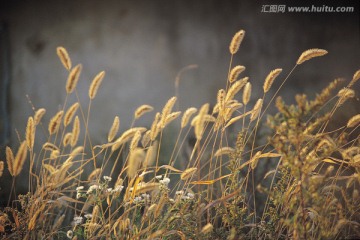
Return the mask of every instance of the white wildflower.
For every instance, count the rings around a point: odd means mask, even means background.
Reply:
[[[81,198],[82,194],[78,192],[76,195],[76,199],[77,199]]]
[[[162,175],[159,175],[155,176],[155,178],[159,180],[162,179]]]
[[[124,187],[125,186],[118,185],[120,186],[116,186],[112,191],[112,193],[114,193],[121,192]]]
[[[170,184],[170,179],[166,177],[164,177],[162,181],[161,179],[159,182],[164,185],[167,186],[168,186],[169,182]]]
[[[76,191],[79,191],[84,189],[84,186],[78,186],[76,189]]]
[[[104,180],[110,182],[112,179],[110,176],[103,176]]]
[[[91,186],[90,186],[87,192],[87,194],[89,194],[93,192],[93,190],[96,190],[101,188],[97,185],[93,185]]]
[[[190,199],[194,199],[194,196],[196,196],[192,193],[187,193],[187,195]]]
[[[92,218],[92,214],[88,213],[84,215],[85,218],[90,219]]]
[[[83,220],[83,217],[79,216],[75,216],[73,220],[75,225],[77,225],[82,224]]]
[[[142,198],[139,196],[137,197],[135,197],[133,202],[136,204],[141,202]]]
[[[183,195],[184,193],[184,191],[180,190],[181,191],[176,191],[176,193],[175,194],[179,196],[179,195]]]
[[[72,239],[73,237],[73,231],[72,230],[68,230],[66,236],[67,234],[67,238]]]

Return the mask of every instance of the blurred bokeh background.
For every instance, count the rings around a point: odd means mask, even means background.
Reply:
[[[360,68],[359,8],[358,1],[289,1],[189,0],[173,1],[165,0],[143,1],[119,0],[71,0],[57,1],[35,0],[2,0],[0,7],[0,78],[1,156],[4,160],[4,149],[7,144],[17,149],[18,139],[15,128],[22,134],[26,126],[27,117],[34,113],[26,95],[30,98],[35,108],[46,107],[45,124],[58,110],[66,97],[65,88],[67,74],[56,54],[56,47],[61,45],[67,49],[74,64],[83,63],[83,70],[78,86],[81,100],[86,107],[88,100],[88,88],[94,76],[100,71],[105,70],[106,76],[96,98],[93,102],[90,129],[94,144],[104,142],[115,115],[120,116],[122,130],[130,126],[134,110],[142,104],[151,104],[156,110],[140,121],[138,125],[149,125],[156,111],[160,111],[165,102],[175,94],[174,82],[179,70],[194,63],[199,67],[182,73],[179,91],[179,106],[181,111],[191,106],[200,107],[204,102],[215,102],[217,90],[225,86],[230,57],[228,46],[234,33],[241,29],[246,30],[246,36],[232,64],[247,66],[243,76],[249,76],[253,87],[253,102],[262,95],[262,85],[267,73],[276,68],[283,68],[283,73],[272,89],[277,89],[281,81],[290,71],[301,53],[308,48],[322,48],[329,51],[329,55],[306,62],[296,69],[280,93],[287,101],[293,101],[295,93],[305,93],[312,97],[334,79],[340,76],[350,80],[355,71]],[[324,12],[320,13],[261,12],[270,5],[303,6],[355,7],[353,12],[335,13]],[[356,98],[342,114],[351,116],[360,111]]]

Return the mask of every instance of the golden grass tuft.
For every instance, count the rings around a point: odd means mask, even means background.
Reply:
[[[247,77],[245,77],[235,82],[229,89],[226,95],[225,100],[227,102],[233,99],[236,94],[243,88],[248,81],[250,79]]]
[[[230,72],[229,77],[229,82],[232,83],[237,80],[238,76],[245,70],[245,67],[240,65],[237,65],[239,66],[235,66]]]
[[[355,84],[360,78],[360,69],[358,70],[354,73],[352,80],[350,81],[352,82],[350,82],[348,87],[354,86],[352,85]]]
[[[219,148],[215,153],[214,156],[217,157],[221,156],[222,155],[229,155],[235,152],[235,149],[230,147],[221,147],[223,148]]]
[[[129,129],[122,134],[116,141],[115,139],[114,145],[112,147],[112,151],[116,151],[120,146],[128,141],[139,131],[141,133],[145,132],[147,129],[143,127],[136,127]]]
[[[355,91],[349,88],[344,88],[340,90],[337,95],[339,97],[339,101],[338,101],[339,106],[346,102],[348,99],[356,97],[355,96]]]
[[[205,116],[207,115],[209,108],[209,104],[205,104],[200,108],[198,116],[198,118],[195,124],[194,128],[196,139],[199,140],[202,138],[203,133],[205,125]]]
[[[247,105],[249,103],[251,95],[251,83],[249,82],[248,81],[245,85],[243,93],[243,98],[242,98],[244,106],[245,105]]]
[[[26,141],[23,141],[20,146],[14,160],[13,165],[13,177],[18,176],[23,168],[25,161],[27,157],[27,145]]]
[[[269,73],[264,82],[263,89],[265,94],[266,93],[270,90],[270,89],[273,83],[276,78],[282,71],[283,70],[279,68],[274,70],[273,70]]]
[[[181,128],[182,128],[186,127],[192,115],[196,113],[197,112],[197,108],[191,107],[192,108],[188,108],[184,113],[181,121]]]
[[[72,137],[72,133],[70,132],[69,132],[65,134],[63,139],[63,143],[64,147],[68,146],[71,142]]]
[[[73,124],[73,128],[71,134],[71,139],[70,144],[73,148],[76,145],[80,134],[80,121],[78,116],[76,116]]]
[[[117,115],[114,119],[113,123],[109,131],[108,138],[108,142],[111,142],[115,137],[118,132],[120,124],[120,119]]]
[[[238,51],[241,43],[242,42],[245,35],[245,31],[243,30],[238,31],[235,35],[234,35],[230,44],[229,49],[230,53],[233,55]]]
[[[55,144],[48,142],[47,142],[43,144],[42,148],[45,150],[51,151],[58,150],[58,151],[60,150],[59,147],[58,148]]]
[[[94,99],[97,93],[102,81],[105,76],[105,71],[102,71],[96,75],[93,80],[90,86],[89,91],[89,97],[91,100]]]
[[[138,147],[138,144],[142,136],[141,133],[142,132],[138,130],[134,135],[130,143],[129,150],[130,148],[130,152],[131,151]]]
[[[57,112],[53,118],[51,119],[49,124],[48,127],[49,134],[51,135],[57,132],[59,129],[63,115],[64,115],[64,111],[60,110],[62,111]]]
[[[15,160],[13,152],[10,147],[7,146],[6,149],[6,159],[8,167],[9,173],[10,171],[11,176],[14,176],[14,168],[13,163],[14,165],[14,158]]]
[[[46,112],[47,111],[43,108],[41,108],[37,110],[34,115],[34,124],[37,125],[40,123],[42,118]]]
[[[183,171],[180,176],[181,180],[183,180],[183,181],[188,179],[192,177],[195,173],[197,170],[197,168],[195,167],[191,167],[193,168],[189,168]]]
[[[260,114],[263,103],[263,99],[258,99],[251,113],[250,120],[250,121],[254,121],[259,115]]]
[[[141,148],[135,148],[134,150],[130,152],[127,169],[127,174],[130,179],[134,178],[136,175],[141,165],[141,164],[145,158],[145,153],[143,149]]]
[[[310,49],[303,52],[297,61],[297,65],[299,65],[305,62],[306,61],[311,59],[315,57],[319,57],[327,54],[329,52],[325,51],[327,50],[321,49],[313,48],[315,49]]]
[[[348,128],[352,128],[360,124],[360,114],[358,114],[354,116],[348,120],[347,125]]]
[[[158,147],[158,142],[156,141],[154,141],[150,147],[148,147],[146,154],[146,156],[143,165],[144,167],[148,167],[153,165],[156,159]]]
[[[152,106],[144,104],[145,105],[142,105],[135,110],[134,114],[134,118],[137,119],[139,118],[146,113],[153,111],[154,108]]]
[[[159,132],[158,124],[161,118],[161,114],[159,113],[160,112],[156,113],[154,120],[151,126],[150,133],[150,138],[153,142],[155,140]]]
[[[171,113],[173,107],[177,99],[177,97],[173,96],[175,97],[170,98],[167,102],[163,108],[161,115],[161,118],[159,122],[162,129],[163,128],[164,128],[166,124],[166,120],[167,116]]]
[[[74,116],[80,105],[77,101],[76,103],[75,103],[70,107],[69,108],[65,114],[63,123],[65,127],[69,125],[71,122]]]
[[[69,94],[73,92],[76,87],[78,81],[82,70],[82,66],[83,65],[79,64],[73,68],[69,74],[68,79],[66,85],[66,92]]]
[[[33,149],[34,145],[35,137],[35,126],[34,122],[33,117],[29,117],[28,120],[26,130],[26,142],[29,149]]]
[[[59,58],[63,65],[68,71],[70,70],[72,65],[71,60],[67,51],[64,47],[60,46],[58,48],[57,46],[57,51],[56,51]]]

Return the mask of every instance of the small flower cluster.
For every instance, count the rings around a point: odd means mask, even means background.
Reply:
[[[84,186],[80,186],[76,188],[77,194],[76,193],[76,198],[79,199],[82,197],[87,197],[87,195],[96,194],[100,191],[105,190],[107,194],[115,194],[119,193],[123,190],[124,186],[120,185],[117,185],[113,188],[108,188],[108,183],[112,181],[112,178],[108,176],[104,176],[103,178],[105,182],[102,184],[95,184],[90,186],[87,191],[84,191]]]

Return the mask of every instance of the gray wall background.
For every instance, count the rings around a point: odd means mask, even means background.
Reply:
[[[11,75],[11,83],[8,95],[11,127],[10,144],[15,147],[18,143],[14,128],[23,133],[26,125],[27,117],[33,113],[25,94],[28,94],[36,108],[43,107],[47,109],[45,123],[56,113],[65,98],[65,86],[67,75],[56,55],[56,46],[63,45],[69,52],[74,64],[83,63],[83,71],[78,86],[82,102],[86,108],[88,87],[96,74],[104,69],[107,74],[93,104],[90,128],[95,143],[104,142],[115,115],[120,115],[122,129],[129,127],[135,108],[146,103],[155,107],[155,111],[139,122],[139,124],[150,124],[156,111],[160,111],[163,105],[174,93],[174,80],[179,70],[190,64],[197,64],[199,68],[183,73],[180,88],[180,111],[192,106],[198,107],[207,102],[215,102],[217,89],[225,86],[230,57],[228,46],[233,34],[240,29],[245,29],[246,35],[239,52],[234,59],[234,63],[247,66],[244,76],[249,76],[253,86],[253,101],[262,95],[262,84],[269,71],[279,67],[284,68],[280,80],[291,70],[300,54],[305,50],[311,48],[324,48],[330,52],[327,56],[312,60],[302,65],[293,73],[286,86],[279,94],[292,101],[296,93],[306,93],[312,97],[336,77],[344,77],[349,81],[354,72],[360,68],[359,23],[359,9],[356,5],[357,1],[340,1],[326,4],[332,6],[355,6],[355,13],[261,13],[262,4],[285,4],[289,6],[323,5],[318,1],[288,1],[284,2],[220,0],[194,1],[189,0],[175,1],[164,0],[146,1],[114,0],[99,1],[91,0],[55,1],[1,1],[0,21],[7,23],[9,31]],[[359,111],[358,102],[354,101],[353,105],[348,107],[347,114],[352,115]],[[280,86],[278,81],[273,88]]]

